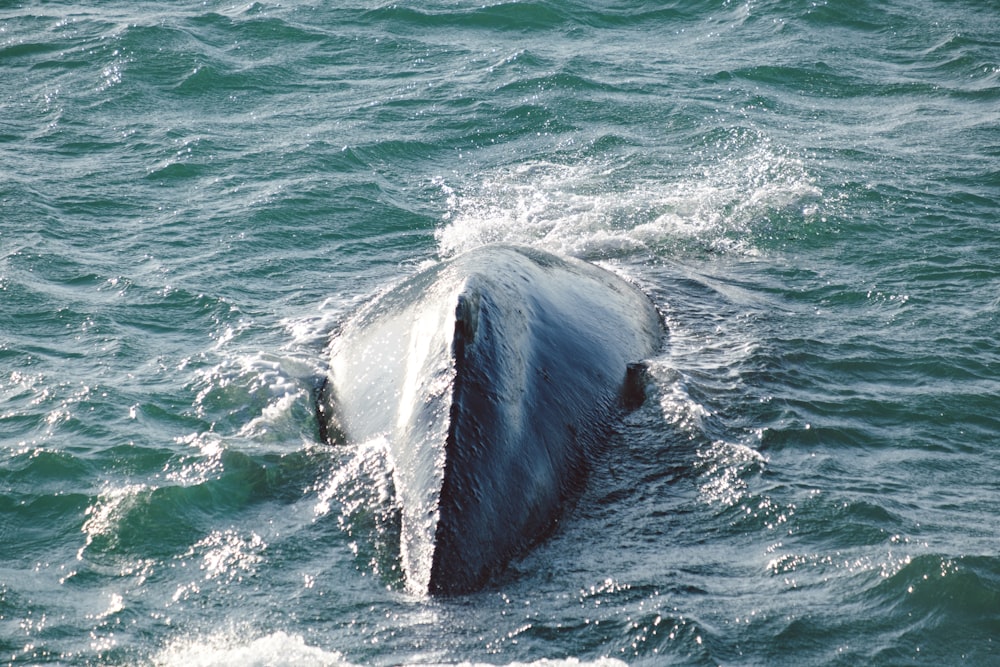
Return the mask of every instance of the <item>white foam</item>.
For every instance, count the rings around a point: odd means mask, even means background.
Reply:
[[[316,365],[289,355],[277,355],[256,351],[227,350],[219,355],[217,364],[196,370],[189,386],[196,391],[193,407],[197,416],[214,421],[221,420],[212,430],[225,439],[235,436],[245,442],[269,443],[275,441],[291,441],[302,432],[302,413],[311,403],[311,394],[317,369]],[[229,421],[230,416],[237,413],[245,414],[246,419],[242,424]]]
[[[505,667],[627,667],[626,663],[612,658],[600,658],[594,661],[583,661],[573,657],[562,659],[542,659],[530,662],[516,662],[508,663]],[[436,665],[422,665],[419,667],[499,667],[494,663],[467,662]],[[406,667],[418,667],[413,662]]]
[[[307,645],[301,636],[278,631],[274,633],[248,641],[224,634],[194,639],[181,639],[171,644],[153,658],[152,664],[164,667],[264,667],[269,666],[280,667],[285,665],[347,667],[352,665],[336,652],[329,652],[316,647]]]
[[[706,159],[705,165],[679,177],[630,178],[628,164],[603,163],[594,160],[568,165],[536,160],[488,173],[471,186],[452,187],[439,178],[438,184],[447,198],[447,211],[437,235],[441,255],[448,256],[491,242],[519,243],[584,258],[645,252],[688,242],[715,251],[755,254],[755,236],[773,211],[792,211],[808,220],[819,216],[821,192],[802,162],[757,133],[744,138],[720,143]]]
[[[248,640],[224,633],[195,639],[180,639],[169,645],[153,658],[152,664],[162,667],[253,667],[262,666],[281,667],[289,664],[298,667],[356,667],[337,651],[330,651],[308,645],[300,635],[278,631],[268,635]],[[571,657],[562,659],[541,659],[529,662],[510,662],[506,667],[625,667],[626,663],[612,658],[600,658],[590,662]],[[409,667],[498,667],[496,663],[463,661],[443,663],[402,663]]]

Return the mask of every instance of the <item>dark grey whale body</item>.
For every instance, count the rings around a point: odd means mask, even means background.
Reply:
[[[629,366],[653,355],[662,336],[661,319],[647,297],[626,281],[595,265],[523,247],[485,246],[441,263],[415,276],[375,300],[342,328],[332,346],[327,398],[321,405],[321,420],[352,443],[384,439],[391,460],[396,497],[402,513],[400,552],[409,588],[419,593],[452,594],[475,590],[550,530],[565,503],[578,489],[590,456],[603,439],[628,387]]]

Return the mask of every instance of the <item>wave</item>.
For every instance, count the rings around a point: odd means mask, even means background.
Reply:
[[[816,575],[838,582],[844,596],[843,605],[856,609],[858,613],[838,618],[821,615],[795,617],[772,629],[776,640],[819,649],[830,636],[850,636],[856,638],[845,651],[855,661],[883,664],[912,663],[915,656],[933,663],[951,663],[958,656],[973,663],[988,662],[993,650],[989,640],[1000,626],[1000,616],[996,612],[1000,590],[1000,568],[995,558],[976,556],[948,557],[929,553],[912,556],[905,552],[913,546],[899,540],[895,545],[901,553],[888,555],[884,561],[874,562],[865,558],[853,559],[849,553],[839,553],[827,559],[785,560],[783,577],[790,581],[811,568],[817,572],[797,582],[806,595]]]
[[[570,13],[559,8],[557,3],[541,1],[521,1],[487,4],[464,10],[416,9],[396,4],[388,5],[368,12],[365,16],[366,22],[376,22],[393,27],[439,28],[444,27],[524,32],[529,31],[543,31],[557,28],[569,19]]]

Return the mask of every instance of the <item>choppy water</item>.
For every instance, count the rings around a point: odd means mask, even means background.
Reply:
[[[3,2],[0,18],[0,662],[72,664],[351,664],[510,663],[663,665],[1000,664],[1000,481],[1000,9],[993,2],[922,0],[619,2],[227,3]],[[319,443],[310,394],[331,331],[366,298],[439,257],[494,240],[529,244],[603,263],[638,282],[662,308],[670,333],[668,347],[651,365],[657,390],[617,431],[606,461],[553,537],[482,593],[448,600],[417,599],[401,585],[383,455],[376,447],[340,451]]]

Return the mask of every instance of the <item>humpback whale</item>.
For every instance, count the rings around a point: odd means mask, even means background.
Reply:
[[[636,364],[656,353],[662,339],[662,320],[647,296],[627,281],[593,264],[521,246],[487,245],[436,264],[372,300],[343,325],[331,343],[328,378],[318,404],[322,435],[331,441],[362,442],[385,439],[397,503],[401,512],[400,556],[408,588],[420,594],[462,594],[480,588],[515,558],[543,538],[555,525],[566,502],[580,490],[589,461],[607,437],[610,424],[622,405],[636,401],[636,386],[643,382]]]

